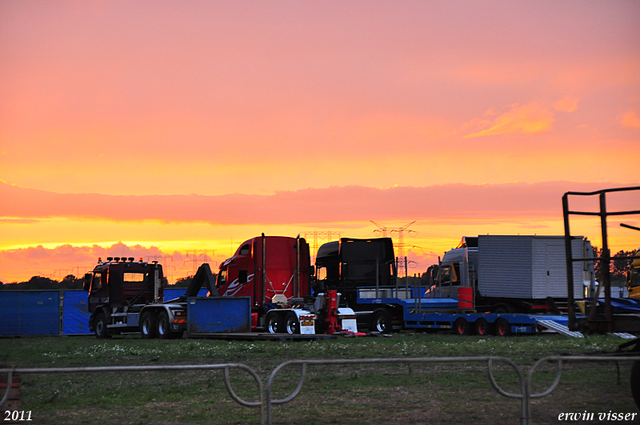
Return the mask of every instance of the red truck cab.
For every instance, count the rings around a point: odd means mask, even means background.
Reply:
[[[221,296],[250,296],[252,300],[252,310],[262,315],[266,306],[290,299],[310,295],[310,277],[312,273],[310,262],[309,246],[304,238],[296,238],[276,236],[263,236],[255,237],[242,243],[233,256],[222,263],[219,270],[216,285]]]

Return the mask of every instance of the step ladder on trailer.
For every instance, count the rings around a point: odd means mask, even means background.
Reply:
[[[539,320],[536,322],[540,325],[545,327],[550,330],[557,332],[566,336],[573,337],[581,338],[585,336],[580,332],[575,331],[571,331],[568,327],[552,320]],[[610,334],[625,339],[631,340],[636,338],[635,335],[623,332],[610,333]]]

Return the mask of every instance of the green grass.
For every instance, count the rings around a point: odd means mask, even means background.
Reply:
[[[34,337],[0,339],[0,364],[22,367],[54,367],[242,363],[255,369],[265,384],[271,371],[282,362],[295,359],[329,359],[504,356],[524,368],[546,355],[612,353],[623,340],[616,337],[598,336],[576,339],[555,335],[509,338],[446,335],[406,332],[387,338],[343,338],[305,342],[191,340],[141,340],[138,336],[115,337],[109,340],[98,340],[93,337]],[[519,423],[521,402],[503,398],[491,386],[487,377],[486,363],[461,363],[310,366],[301,395],[289,404],[274,407],[272,423],[317,424],[403,423],[482,424]],[[22,377],[22,401],[24,410],[32,410],[35,424],[161,424],[198,423],[234,424],[259,423],[258,410],[237,405],[225,391],[222,371],[152,372],[75,374],[29,374]],[[559,412],[638,412],[629,390],[630,363],[620,363],[620,379],[614,362],[566,364],[563,370],[561,385],[549,396],[532,402],[534,423],[556,423]],[[254,402],[258,398],[255,383],[246,372],[235,370],[231,372],[233,387],[241,397]],[[284,369],[276,381],[274,398],[285,398],[297,384],[300,370],[298,366]],[[506,391],[519,392],[516,374],[506,364],[498,363],[493,370],[499,383]],[[544,390],[555,378],[554,368],[548,364],[535,374],[534,391]]]

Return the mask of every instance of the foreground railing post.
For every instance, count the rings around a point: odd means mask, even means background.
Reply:
[[[488,377],[493,388],[501,395],[507,398],[519,399],[521,402],[521,425],[530,425],[531,418],[528,387],[525,382],[523,375],[519,367],[515,363],[508,359],[502,358],[489,358],[487,361],[487,367]],[[517,373],[520,385],[520,394],[504,391],[497,383],[493,374],[493,362],[497,360],[505,362],[511,366]]]

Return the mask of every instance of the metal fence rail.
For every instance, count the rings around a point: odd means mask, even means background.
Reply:
[[[395,364],[438,363],[486,363],[488,378],[492,387],[501,395],[508,398],[521,400],[521,425],[532,425],[531,400],[547,396],[553,392],[560,382],[563,363],[574,362],[617,362],[640,361],[640,354],[621,356],[548,356],[538,360],[528,368],[518,366],[510,359],[503,357],[444,357],[398,358],[349,359],[329,360],[293,360],[281,363],[271,372],[265,389],[261,380],[255,370],[243,364],[170,365],[142,366],[69,367],[65,368],[8,368],[0,369],[0,373],[7,373],[7,389],[0,403],[1,407],[8,398],[14,373],[27,374],[36,373],[87,373],[110,372],[134,372],[183,370],[223,370],[225,387],[233,400],[244,407],[260,408],[260,424],[272,425],[272,406],[285,404],[296,398],[302,390],[308,366],[346,365]],[[228,369],[241,369],[250,374],[256,382],[259,401],[247,401],[238,396],[231,387]],[[285,367],[300,366],[301,370],[300,379],[297,386],[290,395],[282,399],[273,399],[273,385],[276,377]],[[507,392],[499,386],[493,373],[495,363],[505,363],[517,373],[520,393]],[[544,392],[532,393],[532,379],[539,366],[546,363],[554,363],[557,371],[553,382]]]
[[[260,421],[264,425],[264,400],[263,396],[264,392],[262,381],[254,369],[242,364],[228,363],[230,364],[179,365],[128,366],[81,367],[51,368],[8,368],[0,369],[0,373],[7,373],[7,382],[5,394],[0,401],[0,407],[4,404],[8,398],[11,389],[13,373],[28,374],[61,373],[89,373],[112,372],[137,372],[160,371],[215,370],[223,370],[225,387],[233,400],[237,403],[245,407],[257,407],[260,411]],[[247,401],[238,396],[231,386],[230,380],[229,369],[240,369],[249,373],[257,383],[259,401]]]

